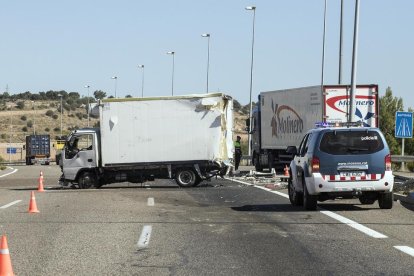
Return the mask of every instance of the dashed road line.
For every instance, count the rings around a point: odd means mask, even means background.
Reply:
[[[150,240],[152,230],[152,226],[150,225],[145,225],[143,228],[139,239],[137,245],[140,248],[144,248],[148,247]]]
[[[11,172],[7,173],[2,175],[0,175],[0,178],[3,177],[7,176],[14,173],[18,171],[18,169],[15,169]],[[12,169],[14,168],[9,167],[8,168]]]
[[[0,209],[5,209],[22,201],[23,200],[17,200],[10,203],[2,206],[1,205]]]
[[[412,248],[408,246],[394,246],[394,248],[395,248],[413,257],[414,257],[414,248]]]
[[[154,198],[150,197],[149,199],[148,197],[147,204],[149,206],[154,206],[155,204]]]

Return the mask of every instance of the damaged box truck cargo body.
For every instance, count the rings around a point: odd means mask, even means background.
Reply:
[[[62,169],[63,174],[60,182],[64,185],[71,183],[77,184],[82,188],[97,187],[106,184],[126,181],[136,183],[140,183],[157,178],[175,178],[178,185],[185,187],[197,185],[203,180],[219,174],[225,174],[233,154],[232,131],[232,98],[223,94],[215,94],[146,98],[106,99],[99,102],[100,129],[84,129],[75,131],[69,136],[65,146]]]

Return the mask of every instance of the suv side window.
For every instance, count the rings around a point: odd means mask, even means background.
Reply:
[[[305,156],[306,152],[307,153],[309,146],[312,136],[312,133],[309,133],[307,137],[307,139],[304,144],[304,146],[302,150],[301,155],[302,157]]]
[[[298,150],[298,155],[302,157],[303,157],[306,152],[306,151],[308,147],[309,140],[310,134],[306,134],[301,143]]]

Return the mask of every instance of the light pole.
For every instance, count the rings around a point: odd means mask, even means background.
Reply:
[[[172,97],[174,94],[174,59],[175,53],[174,51],[171,51],[167,52],[167,54],[172,55],[172,87],[171,85],[172,91]]]
[[[11,150],[12,134],[12,107],[10,104],[10,127],[9,142],[9,163],[11,163]]]
[[[88,92],[87,95],[87,127],[89,127],[90,118],[89,115],[89,104],[90,106],[89,99],[89,90],[90,86],[89,85],[85,85],[85,89],[86,87]]]
[[[36,135],[35,126],[35,105],[33,100],[32,102],[33,116],[33,135]]]
[[[251,55],[251,59],[250,78],[250,100],[249,117],[249,121],[250,121],[249,125],[248,144],[248,151],[249,157],[251,154],[251,141],[252,113],[252,92],[253,72],[254,52],[254,44],[255,24],[255,15],[256,7],[254,6],[249,6],[245,8],[245,9],[249,11],[253,11],[253,15],[252,34],[252,40]]]
[[[145,69],[144,65],[137,65],[139,66],[137,67],[142,69],[142,73],[141,88],[141,96],[143,99],[144,91],[144,67]]]
[[[61,114],[60,119],[60,139],[62,139],[62,130],[63,114],[63,95],[58,95],[59,98],[60,96],[60,110]]]
[[[117,78],[119,77],[116,76],[114,76],[111,78],[115,80],[115,94],[114,92],[115,96],[114,94],[115,98],[117,98]]]
[[[206,89],[206,93],[208,93],[209,89],[208,90],[209,82],[209,59],[210,53],[209,55],[210,51],[210,34],[208,33],[207,33],[200,35],[203,37],[207,37],[208,39],[207,56],[207,80]]]

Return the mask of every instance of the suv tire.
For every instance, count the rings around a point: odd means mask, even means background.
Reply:
[[[379,207],[382,209],[391,209],[393,206],[393,202],[394,200],[392,191],[387,193],[382,193],[378,195],[378,199]]]
[[[303,199],[303,204],[305,209],[308,210],[316,210],[317,206],[317,196],[313,195],[310,195],[306,186],[306,184],[304,181],[303,186],[303,192],[304,190]]]
[[[292,205],[295,206],[299,206],[303,205],[303,195],[295,190],[294,186],[292,182],[292,178],[290,177],[288,181],[288,191],[289,199]],[[290,175],[292,175],[291,173]]]

